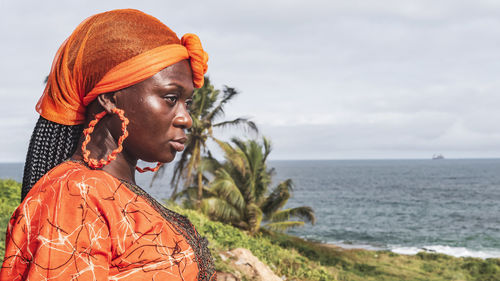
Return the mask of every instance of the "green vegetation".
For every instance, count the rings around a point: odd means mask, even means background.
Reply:
[[[19,204],[20,200],[21,188],[21,184],[15,181],[10,179],[0,180],[0,260],[4,260],[3,259],[5,248],[5,234],[8,223],[12,214]]]
[[[283,234],[263,231],[252,236],[234,227],[218,222],[214,222],[196,211],[184,209],[171,203],[169,208],[188,216],[201,234],[209,239],[210,247],[216,261],[216,266],[218,270],[230,272],[235,270],[220,258],[219,253],[240,247],[249,249],[256,256],[265,263],[279,276],[286,276],[288,280],[347,280],[351,281],[372,280],[419,280],[442,281],[446,280],[489,281],[500,281],[500,259],[456,258],[440,254],[422,253],[412,256],[400,255],[387,251],[345,250],[337,247],[319,244]],[[20,184],[12,180],[0,180],[0,228],[1,232],[0,241],[0,256],[4,257],[4,232],[10,216],[19,203]]]
[[[279,276],[286,276],[288,280],[320,280],[373,281],[377,280],[398,281],[402,280],[427,281],[442,281],[447,280],[462,281],[500,281],[500,259],[457,258],[441,254],[427,253],[420,253],[416,255],[401,255],[388,251],[348,250],[330,245],[320,244],[284,234],[268,232],[261,232],[254,236],[250,236],[245,232],[231,226],[211,221],[204,216],[193,210],[187,210],[171,204],[170,208],[189,217],[200,233],[208,238],[210,242],[210,247],[216,259],[216,266],[218,270],[231,271],[227,264],[221,260],[217,253],[240,247],[249,249],[256,256],[265,263]]]
[[[267,157],[271,151],[270,141],[264,138],[262,144],[254,140],[244,141],[240,139],[232,139],[234,147],[215,136],[213,132],[213,128],[234,127],[243,126],[249,130],[257,133],[258,129],[254,123],[246,118],[238,118],[228,121],[218,121],[224,113],[224,106],[239,94],[234,88],[224,87],[222,91],[215,89],[207,76],[203,87],[195,91],[190,111],[193,122],[192,127],[188,130],[186,146],[174,168],[171,183],[173,191],[171,199],[184,198],[184,207],[200,210],[214,220],[224,222],[255,234],[263,227],[269,230],[278,231],[283,231],[291,227],[302,226],[306,222],[315,223],[314,211],[308,206],[287,209],[283,209],[291,195],[293,184],[291,180],[286,180],[271,190],[270,186],[273,169],[269,169],[266,164]],[[212,157],[206,145],[209,138],[221,147],[225,154],[226,161],[221,163]],[[165,170],[161,169],[153,176],[153,182]],[[183,188],[179,193],[178,188],[182,182]]]
[[[220,121],[219,119],[224,115],[224,106],[239,94],[234,88],[224,86],[222,90],[223,94],[220,98],[220,90],[215,89],[211,83],[209,78],[205,76],[205,82],[202,88],[196,89],[193,95],[193,101],[190,108],[190,112],[193,122],[192,127],[188,130],[186,146],[179,160],[175,165],[174,172],[171,183],[173,186],[173,196],[177,193],[178,187],[182,180],[185,188],[192,186],[193,178],[197,179],[195,185],[198,189],[198,202],[202,196],[203,178],[201,166],[203,153],[209,153],[206,143],[208,139],[219,141],[213,134],[213,128],[235,127],[242,126],[254,132],[258,131],[256,125],[251,121],[246,118],[238,118],[231,120]],[[162,174],[164,170],[161,168],[152,179],[155,180],[157,176]]]
[[[314,211],[310,207],[304,206],[293,208],[283,209],[291,195],[293,184],[291,178],[280,183],[270,191],[271,180],[274,170],[268,167],[266,162],[271,150],[271,142],[264,137],[261,144],[254,140],[243,141],[234,137],[232,141],[233,145],[218,141],[225,154],[225,161],[221,163],[215,159],[209,157],[204,159],[205,173],[209,174],[212,179],[203,189],[203,198],[201,202],[201,211],[213,220],[220,221],[248,231],[252,234],[256,233],[263,227],[269,230],[281,231],[291,227],[304,225],[304,221],[315,223]],[[187,188],[183,193],[188,198],[188,202],[194,201],[195,190]],[[291,218],[297,219],[291,222]]]
[[[295,249],[285,249],[273,243],[274,242],[263,234],[252,236],[234,227],[218,222],[211,221],[205,216],[194,210],[183,209],[170,203],[169,208],[180,213],[187,216],[196,227],[199,232],[209,240],[209,245],[211,250],[214,255],[217,270],[227,271],[231,272],[232,270],[229,265],[220,258],[219,253],[236,248],[245,248],[250,250],[255,256],[268,265],[279,276],[287,276],[287,280],[334,280],[334,275],[326,267],[322,266],[316,261],[312,261],[301,255]]]
[[[434,281],[455,280],[500,281],[500,259],[456,258],[440,254],[422,253],[413,256],[396,254],[388,251],[347,250],[333,246],[315,243],[274,231],[283,230],[289,227],[303,225],[304,221],[315,222],[314,212],[309,206],[283,210],[292,190],[292,180],[287,180],[280,183],[274,188],[270,187],[273,170],[266,166],[266,160],[271,150],[270,142],[264,138],[261,143],[254,140],[233,139],[231,144],[222,141],[213,135],[213,128],[218,127],[243,125],[257,132],[256,125],[243,117],[231,121],[215,122],[223,113],[223,108],[237,93],[234,89],[225,87],[222,99],[219,99],[219,92],[207,81],[204,87],[198,90],[194,97],[191,113],[193,120],[193,126],[189,131],[188,142],[179,162],[175,166],[172,182],[175,198],[184,197],[184,209],[171,202],[170,208],[189,217],[200,233],[209,239],[212,252],[216,260],[216,266],[219,271],[234,271],[229,262],[221,259],[220,254],[235,248],[246,248],[267,265],[279,276],[286,276],[286,280],[347,280],[352,281],[389,280],[426,280]],[[209,138],[215,141],[222,149],[225,154],[225,162],[220,162],[213,158],[207,148],[206,143]],[[182,191],[177,193],[180,181],[184,184]],[[300,219],[291,221],[291,217]]]

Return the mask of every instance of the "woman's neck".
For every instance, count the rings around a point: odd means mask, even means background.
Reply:
[[[101,168],[103,170],[117,178],[135,184],[135,168],[137,164],[137,160],[127,154],[123,149],[120,153],[116,154],[116,158],[106,165]],[[90,142],[87,145],[86,150],[91,152],[89,158],[100,160],[101,159],[108,160],[108,157],[117,146],[116,142],[109,132],[103,132],[97,129],[92,133]],[[82,145],[84,138],[83,134],[77,146],[77,149],[71,158],[75,160],[86,162],[83,156]],[[89,163],[85,164],[90,167]]]

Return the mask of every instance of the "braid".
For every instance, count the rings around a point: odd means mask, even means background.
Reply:
[[[51,169],[71,156],[76,149],[77,144],[83,130],[83,125],[62,125],[48,120],[40,116],[32,134],[25,163],[21,196],[22,201],[33,185],[46,173]]]

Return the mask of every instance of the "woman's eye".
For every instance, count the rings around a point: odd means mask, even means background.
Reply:
[[[164,99],[169,103],[172,105],[174,105],[177,101],[178,100],[177,96],[173,95],[167,95],[169,96],[165,96]]]
[[[186,107],[189,109],[192,105],[193,101],[191,99],[187,99],[189,100],[186,100]]]

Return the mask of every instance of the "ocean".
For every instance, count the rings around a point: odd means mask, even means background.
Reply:
[[[274,167],[276,172],[274,179],[275,184],[290,177],[294,183],[294,193],[286,207],[310,206],[314,209],[317,219],[316,224],[289,230],[290,234],[320,242],[335,244],[345,248],[360,248],[378,250],[388,250],[403,254],[415,254],[420,251],[436,252],[456,256],[468,256],[484,258],[500,257],[500,159],[447,159],[445,160],[344,160],[270,161],[269,166]],[[158,199],[170,197],[171,189],[166,187],[169,175],[168,170],[164,177],[158,180],[150,188],[151,174],[138,175],[137,183]],[[0,167],[0,178],[12,178],[21,181],[23,163],[2,163]]]

